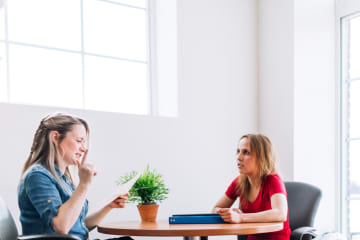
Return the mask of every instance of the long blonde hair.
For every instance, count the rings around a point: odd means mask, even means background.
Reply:
[[[72,131],[74,126],[79,124],[84,126],[88,137],[89,135],[89,129],[88,125],[86,121],[80,118],[66,114],[60,113],[50,115],[42,119],[39,126],[36,130],[31,148],[30,154],[25,163],[22,171],[21,176],[23,176],[28,169],[35,164],[40,164],[44,166],[55,178],[66,191],[68,189],[63,185],[58,176],[55,169],[55,164],[59,161],[60,153],[56,145],[51,141],[50,132],[53,131],[57,131],[59,134],[59,144],[63,141],[69,131]],[[65,175],[69,177],[72,185],[73,181],[68,166],[65,170]]]
[[[255,155],[258,172],[257,171],[258,176],[261,180],[263,182],[268,175],[276,172],[276,158],[271,141],[270,142],[269,138],[261,134],[246,134],[240,138],[239,142],[244,138],[248,139],[250,147],[250,153]],[[248,177],[244,174],[240,174],[237,184],[236,189],[240,196],[241,203],[247,204],[249,202],[249,198],[250,190],[251,186]]]

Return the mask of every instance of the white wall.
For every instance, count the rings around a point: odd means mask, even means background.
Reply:
[[[294,119],[293,112],[294,93],[293,88],[293,81],[294,69],[292,60],[294,55],[293,16],[293,1],[285,0],[260,0],[259,3],[259,131],[267,136],[272,140],[280,165],[280,173],[285,180],[293,180],[293,153],[294,149],[293,136],[293,123]]]
[[[166,219],[170,214],[190,211],[209,211],[215,202],[224,192],[229,183],[236,175],[235,151],[237,140],[242,133],[257,131],[257,10],[256,1],[250,0],[196,0],[180,0],[178,4],[178,104],[178,118],[169,118],[108,113],[65,109],[65,111],[81,116],[88,120],[91,127],[91,137],[89,159],[95,163],[99,173],[92,186],[89,196],[90,205],[95,205],[109,192],[118,176],[130,170],[144,168],[148,162],[165,176],[170,192],[169,199],[162,203],[159,210],[159,219]],[[4,104],[0,104],[0,145],[1,159],[0,192],[18,221],[18,215],[16,190],[22,166],[29,152],[34,132],[41,118],[48,113],[61,110],[56,108]],[[126,209],[113,211],[104,221],[129,220],[138,220],[139,216],[134,205],[129,205]],[[93,232],[92,237],[101,236]]]
[[[335,75],[335,3],[331,0],[320,0],[315,2],[310,0],[295,0],[294,42],[295,48],[294,71],[294,179],[315,184],[322,189],[323,194],[316,221],[317,226],[322,229],[332,230],[336,229],[337,217],[336,213],[337,205],[337,176],[335,167],[337,159],[337,146],[335,138],[337,128],[335,111],[337,107],[335,86],[338,79]]]
[[[317,1],[305,0],[260,0],[260,24],[259,28],[260,44],[259,86],[260,98],[260,131],[266,133],[272,138],[278,150],[282,168],[282,172],[286,179],[311,183],[321,188],[323,195],[314,225],[321,230],[335,230],[337,215],[337,177],[335,168],[337,159],[336,142],[336,106],[335,73],[335,0],[321,0]]]

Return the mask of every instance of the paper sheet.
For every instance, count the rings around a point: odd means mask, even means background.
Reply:
[[[129,181],[128,182],[117,187],[116,188],[109,197],[106,198],[103,202],[105,202],[101,205],[105,205],[109,204],[121,195],[127,194],[129,190],[130,190],[137,180],[141,174],[140,173],[136,173],[138,174],[136,175]]]

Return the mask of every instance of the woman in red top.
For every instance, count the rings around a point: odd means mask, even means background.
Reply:
[[[284,183],[276,173],[275,164],[275,157],[272,145],[270,141],[266,136],[259,134],[248,134],[241,137],[237,149],[237,164],[240,174],[229,186],[224,196],[220,198],[213,209],[213,212],[219,213],[226,222],[234,223],[251,222],[270,222],[281,221],[285,223],[282,231],[263,234],[249,235],[248,240],[260,239],[285,240],[289,240],[291,232],[289,225],[288,214],[287,195]],[[230,208],[238,197],[240,198],[240,208]]]

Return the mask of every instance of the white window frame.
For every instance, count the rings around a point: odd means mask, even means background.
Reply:
[[[348,67],[348,62],[347,39],[348,29],[344,29],[344,23],[349,17],[360,16],[360,2],[356,0],[338,0],[336,4],[336,18],[338,37],[338,66],[340,66],[339,73],[339,100],[340,100],[338,113],[339,117],[339,136],[338,140],[339,150],[339,176],[340,186],[339,213],[340,217],[338,221],[338,224],[340,231],[347,235],[348,240],[353,238],[351,237],[360,235],[360,233],[350,232],[349,205],[349,201],[353,200],[348,191],[349,181],[349,156],[348,154],[350,141],[354,141],[356,139],[350,139],[348,135],[348,120],[344,113],[347,111],[348,106],[348,102],[349,81],[346,70]]]
[[[7,0],[4,0],[5,20],[5,39],[0,41],[5,44],[5,58],[7,69],[6,73],[7,89],[7,103],[13,103],[11,99],[10,91],[11,85],[11,78],[9,75],[9,45],[11,44],[43,49],[53,50],[65,52],[69,52],[76,53],[81,55],[82,63],[81,62],[82,70],[82,108],[87,109],[85,105],[85,89],[84,89],[86,81],[84,77],[84,56],[98,56],[109,59],[115,59],[123,61],[128,61],[147,65],[147,91],[148,97],[147,104],[148,106],[147,115],[152,115],[154,112],[154,107],[157,103],[152,101],[154,97],[153,96],[152,92],[156,87],[156,83],[153,83],[152,80],[153,75],[152,70],[153,66],[152,61],[153,58],[152,53],[154,50],[155,45],[152,38],[155,36],[150,32],[153,28],[153,17],[151,12],[154,5],[153,0],[147,0],[147,7],[145,8],[138,7],[116,2],[109,0],[98,0],[100,1],[107,2],[111,4],[118,4],[127,7],[142,9],[147,12],[147,57],[146,61],[141,61],[133,59],[126,59],[110,56],[102,55],[94,53],[84,52],[83,25],[83,1],[85,0],[80,0],[81,6],[79,15],[81,18],[81,51],[75,51],[64,49],[55,48],[46,46],[31,44],[24,42],[13,42],[8,39],[7,6]]]

